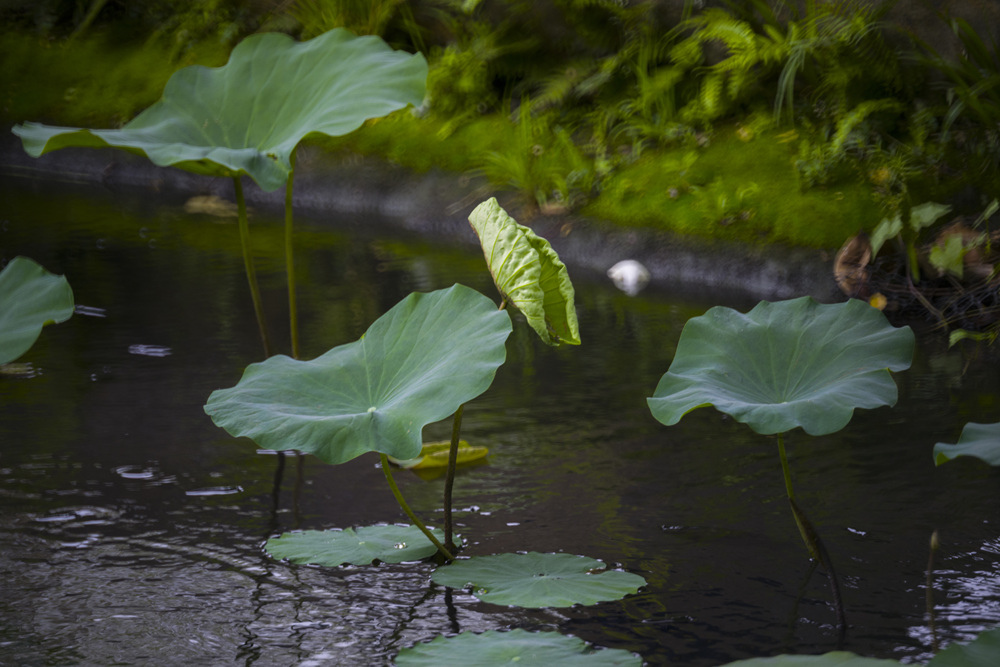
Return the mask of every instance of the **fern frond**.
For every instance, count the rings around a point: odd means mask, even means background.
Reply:
[[[838,121],[836,132],[830,144],[831,151],[835,154],[839,154],[844,148],[857,128],[870,116],[875,113],[885,111],[894,111],[899,112],[903,110],[903,104],[894,98],[884,98],[876,100],[870,100],[860,103]]]

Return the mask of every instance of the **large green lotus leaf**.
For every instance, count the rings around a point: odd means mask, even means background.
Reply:
[[[120,129],[108,130],[54,127],[31,123],[15,126],[13,132],[21,137],[25,150],[34,157],[66,147],[115,147],[146,156],[158,166],[174,166],[199,174],[218,176],[249,175],[267,192],[285,185],[290,173],[290,155],[307,134],[345,135],[360,126],[366,119],[380,117],[410,104],[420,104],[424,98],[427,66],[423,56],[394,51],[376,36],[358,37],[343,29],[336,29],[302,43],[280,33],[264,33],[248,37],[235,47],[227,64],[219,68],[192,66],[179,70],[169,79],[161,99]]]
[[[579,345],[580,340],[574,300],[575,292],[565,266],[547,241],[539,237],[530,229],[519,224],[503,210],[494,197],[478,205],[469,216],[469,221],[478,236],[495,283],[503,298],[513,303],[525,316],[529,324],[548,345],[568,344]]]
[[[761,302],[746,315],[725,307],[716,307],[688,321],[681,333],[674,360],[648,402],[653,417],[667,425],[675,424],[690,410],[711,405],[762,434],[772,434],[800,427],[813,436],[840,431],[850,420],[854,409],[895,404],[898,390],[889,372],[909,368],[914,350],[914,335],[908,327],[893,328],[881,312],[858,299],[836,304],[821,304],[808,297],[773,303]]]
[[[575,604],[590,605],[605,601],[617,600],[635,592],[647,583],[641,576],[617,570],[607,570],[603,562],[585,557],[562,553],[546,554],[532,552],[525,554],[510,553],[478,557],[457,561],[432,573],[432,580],[438,584],[460,589],[472,586],[472,595],[485,602],[531,608],[556,607],[568,607]]]
[[[984,424],[970,422],[965,424],[957,444],[937,443],[933,449],[935,464],[940,465],[959,456],[970,456],[978,458],[994,466],[1000,466],[1000,423]]]
[[[344,564],[365,565],[377,560],[389,563],[396,563],[420,560],[434,555],[438,549],[416,526],[378,525],[341,530],[309,531],[285,533],[266,542],[265,549],[272,557],[300,564],[312,564],[334,567]],[[436,529],[430,531],[442,542],[445,538],[443,532]]]
[[[468,287],[455,285],[443,291],[411,294],[373,323],[361,340],[336,347],[312,361],[297,361],[281,354],[248,366],[237,386],[213,392],[204,408],[216,424],[233,435],[249,437],[262,447],[278,450],[295,449],[308,452],[331,464],[341,463],[373,450],[401,459],[415,458],[421,451],[421,430],[426,424],[443,419],[488,388],[506,355],[505,342],[511,331],[510,319],[491,300]]]
[[[11,260],[0,274],[0,364],[11,362],[18,358],[34,344],[46,324],[64,322],[73,314],[74,308],[73,292],[65,277],[54,275],[29,258],[18,256]]]
[[[721,667],[899,667],[902,663],[896,660],[871,658],[859,656],[853,653],[842,651],[835,651],[820,655],[782,655],[764,658],[754,658],[727,663]]]
[[[993,629],[981,633],[973,642],[966,644],[951,644],[941,651],[927,663],[927,667],[992,667],[1000,664],[1000,629]]]
[[[521,667],[639,667],[644,663],[640,657],[622,649],[607,649],[591,650],[583,640],[553,632],[528,632],[519,628],[507,632],[487,631],[480,634],[465,632],[453,637],[438,637],[431,641],[401,650],[393,663],[398,667],[493,667],[516,664]]]

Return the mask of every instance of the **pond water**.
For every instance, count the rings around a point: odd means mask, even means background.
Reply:
[[[265,538],[292,529],[320,529],[405,521],[372,454],[334,468],[309,457],[280,460],[216,428],[201,409],[211,390],[236,384],[244,367],[262,356],[233,222],[184,213],[182,197],[8,178],[0,182],[0,260],[26,255],[70,279],[80,308],[68,322],[47,328],[27,356],[31,377],[0,377],[0,664],[384,665],[403,647],[443,634],[513,628],[559,631],[601,646],[631,650],[651,664],[709,665],[785,652],[818,653],[838,648],[837,623],[825,574],[812,571],[787,505],[775,441],[705,408],[669,428],[654,421],[644,403],[669,365],[683,322],[714,305],[751,306],[703,293],[691,298],[662,286],[630,299],[601,276],[573,271],[583,346],[547,349],[517,316],[507,359],[490,390],[466,408],[462,436],[492,452],[487,464],[462,470],[455,489],[459,525],[470,555],[520,551],[562,551],[590,556],[644,576],[649,586],[622,601],[583,608],[529,611],[491,605],[429,583],[430,563],[324,568],[277,563],[261,551]],[[1000,363],[993,349],[948,349],[942,336],[924,333],[912,370],[896,375],[901,397],[896,408],[862,412],[839,434],[817,438],[791,433],[787,442],[799,500],[824,539],[840,576],[849,627],[842,648],[866,655],[918,662],[931,656],[932,640],[925,613],[928,540],[936,528],[942,537],[935,573],[936,631],[943,642],[969,639],[1000,622],[1000,474],[973,460],[960,460],[935,469],[930,450],[937,441],[954,442],[967,421],[993,422],[1000,416]],[[373,320],[410,292],[464,284],[495,295],[480,252],[409,237],[374,218],[299,219],[298,225],[303,356],[308,359],[361,335]],[[287,351],[280,221],[261,211],[252,223],[265,306],[278,347]],[[443,481],[397,472],[404,495],[430,523],[438,522]],[[427,427],[426,439],[448,438],[450,422]]]

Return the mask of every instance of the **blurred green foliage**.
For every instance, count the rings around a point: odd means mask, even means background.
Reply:
[[[495,187],[520,191],[525,206],[547,212],[578,210],[622,224],[645,224],[687,233],[757,242],[782,241],[834,247],[845,237],[924,200],[945,201],[960,192],[976,192],[969,205],[1000,195],[1000,116],[994,103],[1000,71],[995,42],[968,22],[942,16],[933,49],[889,19],[896,2],[758,0],[712,3],[677,0],[373,0],[207,0],[41,0],[0,0],[0,17],[7,28],[0,40],[2,112],[5,122],[32,120],[102,126],[120,124],[154,101],[171,72],[190,63],[221,64],[235,41],[256,30],[282,30],[304,39],[341,24],[359,33],[379,34],[396,48],[424,52],[431,64],[427,99],[420,109],[372,122],[351,136],[326,143],[331,149],[371,152],[420,170],[438,167],[485,176]]]

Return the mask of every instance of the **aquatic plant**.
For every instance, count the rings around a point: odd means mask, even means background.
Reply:
[[[65,277],[55,275],[47,271],[35,261],[19,255],[11,260],[0,273],[0,366],[15,361],[31,348],[47,324],[65,322],[74,312],[74,299],[72,290]]]
[[[838,432],[850,422],[855,409],[895,405],[898,393],[890,372],[908,369],[914,352],[914,336],[909,327],[893,328],[879,311],[856,299],[837,304],[820,304],[809,296],[775,303],[763,301],[746,314],[724,307],[715,307],[685,323],[669,371],[663,375],[648,403],[653,416],[664,425],[674,425],[691,410],[710,405],[763,435],[776,435],[786,494],[801,535],[811,556],[829,571],[843,629],[845,625],[832,566],[815,530],[797,503],[786,452],[784,433],[798,427],[813,436]]]
[[[414,525],[422,526],[396,489],[387,455],[407,460],[421,454],[423,425],[446,418],[489,387],[496,371],[506,358],[505,342],[512,329],[510,319],[486,297],[467,287],[459,285],[427,294],[411,294],[373,323],[361,340],[334,348],[312,361],[299,361],[282,355],[248,366],[237,386],[212,392],[204,408],[216,423],[234,436],[247,436],[263,447],[278,450],[296,450],[313,454],[327,463],[339,464],[368,452],[378,452],[391,489]],[[453,556],[426,528],[422,529],[449,560]]]
[[[958,457],[965,456],[978,458],[992,466],[1000,466],[1000,423],[983,424],[970,422],[965,425],[957,443],[953,444],[943,443],[936,443],[933,449],[934,460],[936,465],[941,465]]]
[[[239,212],[239,227],[246,271],[266,356],[272,354],[250,249],[242,176],[249,176],[266,192],[285,186],[286,266],[293,356],[299,356],[292,233],[292,188],[296,148],[308,134],[344,135],[360,127],[363,122],[422,101],[427,71],[423,56],[394,51],[376,36],[359,37],[338,28],[306,42],[297,42],[281,33],[253,34],[235,47],[226,66],[215,68],[192,66],[179,70],[170,78],[159,101],[117,130],[52,127],[36,123],[19,124],[12,129],[32,157],[68,147],[113,147],[144,156],[158,166],[173,166],[198,174],[232,178]]]

